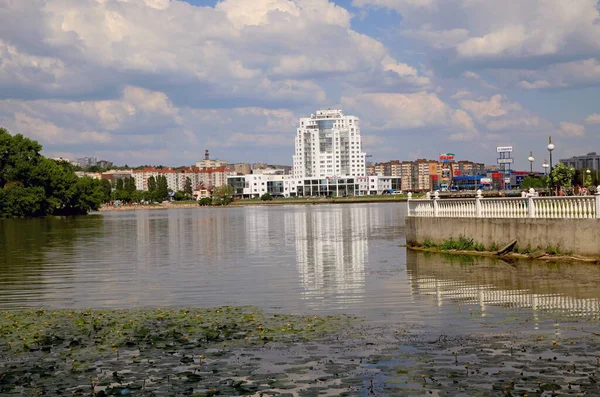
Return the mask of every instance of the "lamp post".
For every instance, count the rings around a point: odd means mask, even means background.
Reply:
[[[531,151],[530,152],[530,156],[529,154],[528,160],[530,163],[530,175],[533,175],[533,166],[534,158]]]
[[[585,184],[585,180],[587,174],[588,176],[592,173],[591,172],[588,168],[585,172],[585,174],[582,170],[582,187],[586,187]]]
[[[554,190],[555,186],[554,187],[554,182],[552,176],[553,167],[552,164],[552,151],[554,150],[555,146],[552,142],[551,135],[549,138],[549,143],[547,146],[547,150],[549,151],[550,165],[550,180],[552,189]]]
[[[547,176],[547,171],[549,170],[547,170],[549,166],[547,158],[546,160],[545,158],[543,163],[542,166],[544,169],[544,175]]]

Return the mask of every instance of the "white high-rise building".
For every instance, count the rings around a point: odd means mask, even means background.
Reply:
[[[319,110],[307,118],[300,118],[300,124],[298,128],[295,143],[295,153],[293,157],[294,178],[318,178],[356,176],[366,176],[366,155],[363,151],[358,117],[352,116],[345,116],[341,110]]]

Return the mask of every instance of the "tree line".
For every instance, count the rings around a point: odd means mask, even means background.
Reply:
[[[86,214],[90,211],[97,210],[102,203],[110,198],[102,182],[88,177],[78,178],[70,164],[49,159],[41,155],[42,146],[36,141],[26,138],[22,134],[12,135],[4,128],[0,128],[0,218],[19,217],[34,217],[50,215],[75,215]]]

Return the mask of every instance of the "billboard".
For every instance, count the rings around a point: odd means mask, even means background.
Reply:
[[[498,164],[511,164],[515,161],[514,160],[513,158],[498,158]]]
[[[505,146],[503,147],[497,147],[497,153],[510,152],[514,151],[512,146]]]
[[[441,162],[451,162],[454,160],[455,156],[455,154],[451,153],[440,154],[439,158]]]

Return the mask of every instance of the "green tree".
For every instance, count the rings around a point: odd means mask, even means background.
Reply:
[[[112,186],[109,180],[103,179],[102,178],[101,183],[104,195],[103,198],[103,202],[107,202],[111,200],[112,188]]]
[[[521,189],[538,188],[545,188],[546,186],[546,181],[542,178],[527,176],[523,181],[520,186]]]
[[[124,182],[122,178],[118,178],[116,182],[116,190],[119,191],[119,192],[124,190]]]
[[[166,176],[162,175],[160,175],[156,178],[157,180],[157,186],[155,195],[156,201],[162,202],[168,199],[169,195],[168,183],[167,182]]]
[[[26,217],[52,215],[65,215],[84,214],[99,207],[105,195],[101,181],[88,178],[81,179],[76,176],[71,165],[64,162],[59,162],[46,158],[40,154],[42,147],[38,143],[20,135],[11,136],[6,129],[0,128],[0,217]]]
[[[560,163],[552,170],[551,177],[551,182],[553,182],[553,186],[558,187],[563,187],[567,188],[572,186],[574,175],[575,177],[575,169],[572,167],[567,167],[564,163]]]
[[[128,193],[132,194],[137,190],[136,188],[135,179],[132,177],[126,177],[124,183],[124,188]]]
[[[153,177],[155,176],[150,176],[147,181],[148,189],[149,192],[153,192],[156,191],[157,186],[156,183],[156,179]]]
[[[174,195],[174,200],[177,201],[182,201],[186,199],[187,198],[186,194],[182,191],[176,191]]]
[[[233,197],[234,191],[233,187],[229,185],[221,185],[223,186],[216,187],[213,192],[214,203],[218,205],[228,205],[233,201]]]
[[[265,201],[271,201],[273,200],[272,196],[268,193],[263,194],[260,198],[260,200]]]
[[[202,206],[208,206],[212,205],[212,198],[208,197],[205,197],[199,200],[199,205]]]
[[[191,198],[193,194],[193,191],[191,179],[188,177],[186,177],[185,185],[184,188],[184,192],[187,196]]]

